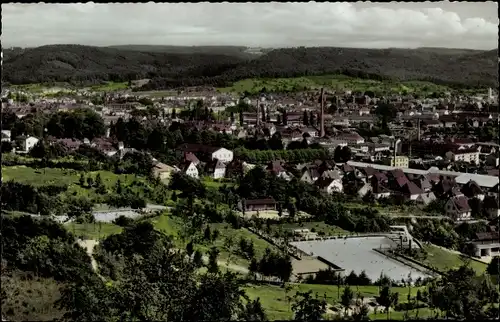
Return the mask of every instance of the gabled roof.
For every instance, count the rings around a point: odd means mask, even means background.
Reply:
[[[391,176],[392,175],[395,178],[403,177],[405,176],[404,172],[400,169],[394,169],[389,172]]]
[[[483,194],[483,192],[482,190],[476,182],[472,180],[469,181],[469,182],[462,187],[461,192],[466,196],[469,198],[471,198],[481,194]]]
[[[420,188],[414,183],[410,181],[408,181],[402,188],[402,192],[411,195],[423,194],[423,190]]]
[[[341,175],[338,170],[327,170],[322,173],[321,177],[325,178],[329,178],[335,180],[341,179],[342,176]]]
[[[398,176],[400,177],[396,177],[395,181],[396,183],[399,187],[403,187],[406,184],[410,182],[406,177],[407,176]]]
[[[450,199],[453,203],[457,210],[463,212],[467,212],[471,210],[471,209],[468,203],[468,199],[464,196],[455,196]]]
[[[200,163],[199,159],[192,153],[191,152],[187,152],[186,154],[185,152],[184,159],[186,161],[196,163]]]
[[[281,164],[281,161],[273,161],[269,163],[266,169],[269,171],[270,171],[277,174],[277,173],[284,172],[285,170]]]

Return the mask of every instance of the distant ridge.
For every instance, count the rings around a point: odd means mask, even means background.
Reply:
[[[130,79],[153,79],[145,87],[150,89],[205,85],[216,86],[225,86],[240,79],[266,77],[290,77],[320,75],[341,73],[356,77],[376,79],[423,80],[456,86],[465,86],[498,87],[498,57],[497,50],[483,51],[478,50],[434,48],[400,49],[396,48],[384,49],[368,49],[331,47],[264,49],[262,54],[258,55],[246,53],[249,47],[235,46],[166,46],[132,45],[101,47],[74,45],[51,45],[34,48],[8,50],[4,51],[3,80],[15,84],[49,82],[70,82],[93,83],[105,81],[126,81]]]

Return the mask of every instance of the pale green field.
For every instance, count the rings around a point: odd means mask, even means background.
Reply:
[[[434,267],[440,271],[447,271],[447,270],[460,267],[463,263],[463,262],[459,255],[439,248],[433,245],[424,245],[424,248],[427,253],[427,258],[422,262],[425,264]],[[486,271],[487,265],[470,259],[470,265],[478,274],[482,274]]]
[[[269,91],[301,91],[305,89],[316,89],[322,87],[327,87],[332,89],[341,90],[366,91],[373,91],[377,93],[394,92],[421,93],[444,92],[449,91],[449,87],[434,84],[429,82],[417,81],[392,82],[388,81],[381,81],[348,77],[343,75],[326,75],[324,76],[315,76],[288,78],[262,79],[247,79],[236,82],[230,87],[220,88],[219,92],[236,92],[240,93],[246,91],[253,93],[260,92],[264,87]]]
[[[287,295],[284,288],[279,286],[267,285],[248,285],[244,287],[247,295],[252,299],[260,298],[262,304],[267,313],[270,320],[288,320],[293,318],[293,313],[290,305],[287,300],[287,296],[293,297],[297,291],[305,292],[310,291],[322,298],[326,297],[327,303],[332,304],[336,303],[340,300],[338,296],[339,292],[337,286],[325,285],[301,284],[290,284],[293,288]],[[365,298],[378,296],[379,290],[377,286],[363,286],[355,287],[350,287],[356,295],[358,291]],[[399,293],[399,303],[407,302],[408,288],[399,288],[395,287],[390,290]],[[398,316],[403,316],[404,312],[391,312],[391,318],[397,319]],[[411,290],[413,296],[417,293],[417,287]],[[381,319],[387,315],[378,313],[377,317]],[[344,288],[340,286],[340,294],[341,296]]]

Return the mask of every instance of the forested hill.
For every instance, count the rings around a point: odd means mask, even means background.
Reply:
[[[166,53],[175,54],[210,54],[232,56],[245,59],[250,59],[258,57],[258,55],[252,54],[246,51],[249,48],[242,46],[179,46],[157,45],[118,45],[106,47],[109,48],[113,48],[122,50],[126,50],[148,52]]]
[[[116,81],[125,81],[132,79],[153,78],[144,89],[156,89],[182,86],[205,85],[224,86],[241,79],[257,77],[288,77],[342,73],[354,76],[377,79],[389,78],[403,80],[429,80],[437,83],[474,86],[498,86],[498,75],[497,51],[442,50],[425,48],[413,49],[371,49],[320,47],[314,48],[290,48],[273,50],[255,59],[248,59],[234,54],[234,48],[225,52],[222,46],[219,51],[174,52],[170,49],[159,50],[160,45],[155,52],[145,52],[141,46],[122,48],[96,47],[73,45],[53,45],[29,49],[4,59],[3,80],[14,84],[55,81],[60,82],[67,81],[88,83],[111,80]]]
[[[28,49],[21,53],[4,60],[3,69],[3,80],[15,84],[49,82],[62,82],[69,81],[90,83],[109,80],[114,81],[126,81],[130,79],[138,79],[156,77],[192,77],[206,74],[207,76],[218,75],[227,68],[233,68],[243,59],[230,55],[197,53],[187,54],[156,52],[146,52],[131,50],[124,50],[113,48],[72,45],[51,45]]]

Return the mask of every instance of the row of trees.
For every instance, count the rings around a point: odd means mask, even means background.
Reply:
[[[286,162],[301,163],[321,159],[319,160],[331,159],[330,153],[324,149],[303,149],[281,150],[269,150],[265,151],[261,150],[250,150],[243,148],[236,148],[234,151],[235,158],[251,163],[265,163],[277,160],[282,160]]]
[[[15,138],[22,135],[29,136],[29,135],[37,137],[52,136],[58,138],[69,138],[82,139],[86,138],[90,140],[105,135],[105,125],[102,117],[92,110],[87,108],[78,108],[69,112],[56,112],[48,115],[41,111],[35,110],[22,118],[18,118],[12,110],[8,109],[2,110],[2,117],[4,118],[3,129],[12,131],[11,136]]]

